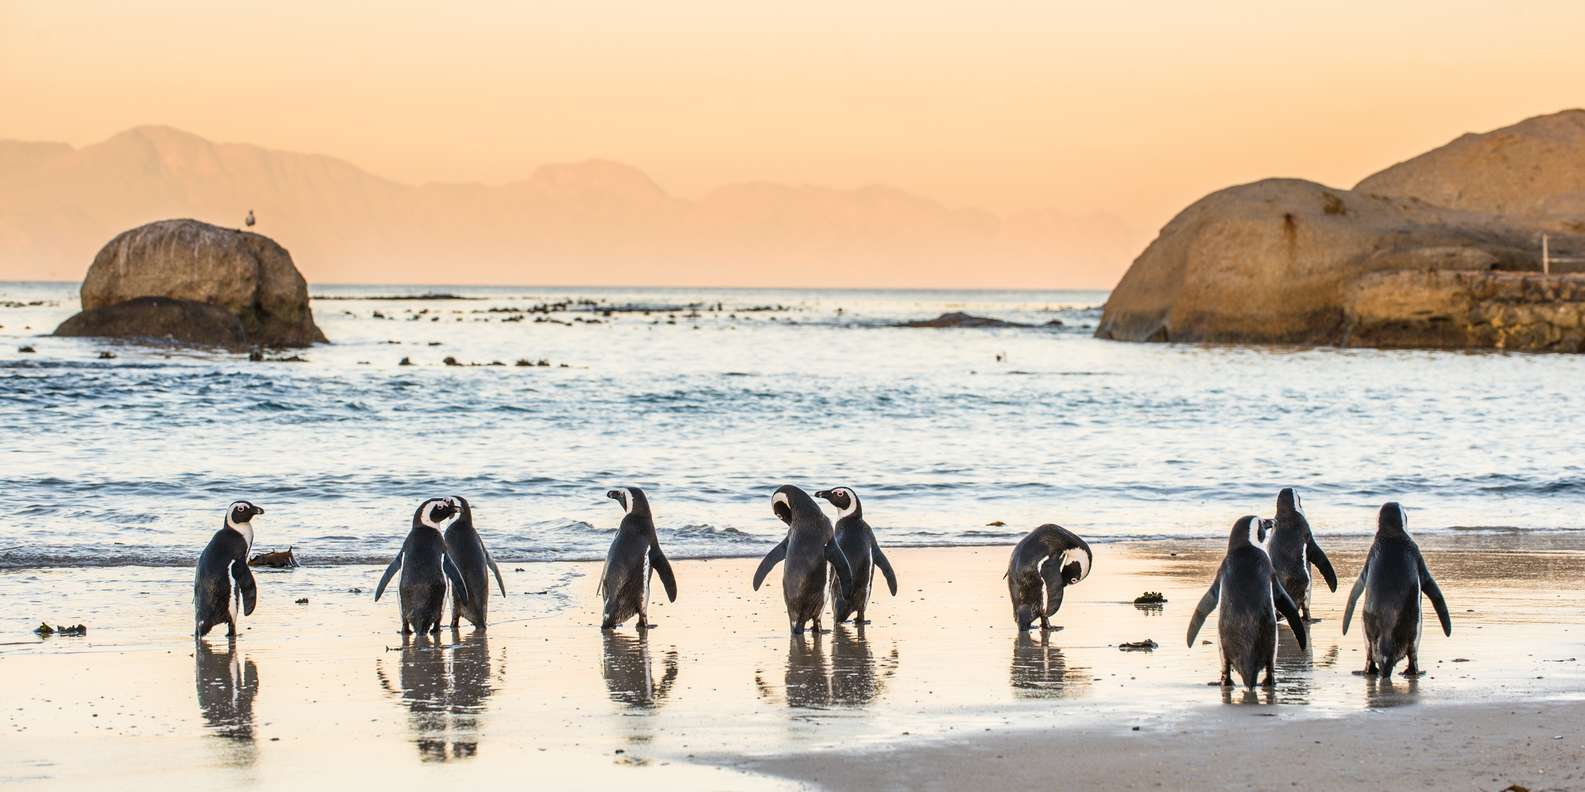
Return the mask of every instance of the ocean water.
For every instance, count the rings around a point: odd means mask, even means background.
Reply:
[[[1279,487],[1298,486],[1318,534],[1369,534],[1380,502],[1402,500],[1415,532],[1585,530],[1585,445],[1578,437],[1585,359],[1579,356],[1126,344],[1092,339],[1105,293],[334,286],[313,286],[315,317],[333,343],[303,351],[304,362],[251,362],[239,355],[47,336],[77,308],[76,284],[0,283],[0,527],[0,567],[191,563],[233,499],[261,504],[256,550],[293,547],[306,564],[386,562],[396,551],[420,500],[453,493],[469,496],[491,552],[504,561],[602,558],[621,511],[603,492],[620,485],[648,491],[664,546],[673,557],[760,555],[782,534],[768,499],[778,484],[855,487],[883,545],[1007,544],[1038,523],[1058,522],[1095,541],[1222,536],[1240,514],[1270,512]],[[1000,329],[911,329],[893,324],[959,310],[1035,325]],[[435,292],[468,299],[370,299]]]

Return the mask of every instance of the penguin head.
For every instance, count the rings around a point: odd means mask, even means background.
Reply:
[[[1062,564],[1061,573],[1066,585],[1074,585],[1082,581],[1088,576],[1093,560],[1091,551],[1086,542],[1079,546],[1065,551],[1062,556]]]
[[[441,530],[441,522],[448,519],[456,514],[456,507],[451,504],[448,499],[438,498],[428,500],[422,503],[415,514],[415,527],[422,525],[438,531]]]
[[[1235,522],[1229,537],[1229,550],[1253,543],[1251,533],[1256,529],[1259,518],[1253,515],[1246,515]]]
[[[838,508],[841,517],[846,517],[860,512],[860,503],[856,493],[849,487],[838,487],[827,490],[820,490],[814,493],[814,497],[826,500]]]
[[[1277,515],[1281,517],[1296,514],[1302,516],[1304,513],[1300,497],[1295,488],[1289,487],[1281,490],[1277,497]]]
[[[1269,533],[1275,528],[1276,520],[1264,518],[1257,518],[1256,522],[1257,526],[1257,543],[1264,543]]]
[[[471,505],[465,497],[461,496],[448,496],[445,500],[455,514],[462,518],[471,519]]]
[[[264,510],[245,500],[241,500],[232,503],[228,508],[226,519],[226,525],[233,528],[250,523],[253,517],[264,514]]]
[[[616,501],[624,508],[625,513],[642,515],[650,513],[646,495],[642,490],[636,487],[623,487],[607,491],[605,496]]]
[[[1381,507],[1378,517],[1378,534],[1397,535],[1406,533],[1407,517],[1404,508],[1397,502],[1387,502]]]
[[[776,517],[783,522],[791,527],[795,512],[813,506],[813,502],[804,491],[794,485],[783,485],[774,492],[772,498],[772,510]]]

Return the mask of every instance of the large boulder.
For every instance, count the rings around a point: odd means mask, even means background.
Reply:
[[[1202,341],[1342,344],[1348,322],[1344,303],[1352,285],[1367,273],[1407,269],[1476,270],[1537,268],[1535,247],[1528,234],[1482,216],[1327,187],[1306,180],[1274,179],[1222,190],[1196,202],[1173,219],[1131,267],[1107,300],[1097,337],[1141,341]],[[1356,335],[1352,343],[1369,343]]]
[[[1445,145],[1367,177],[1355,187],[1356,191],[1391,197],[1414,198],[1443,207],[1496,214],[1561,233],[1585,233],[1585,110],[1575,109],[1524,120],[1517,124],[1485,133],[1468,133]]]
[[[62,324],[57,334],[169,339],[191,343],[243,346],[300,347],[327,340],[312,319],[306,283],[284,248],[264,236],[186,219],[154,222],[119,234],[96,255],[80,290],[83,313]],[[241,331],[240,339],[230,340],[231,330],[215,311],[231,316]]]

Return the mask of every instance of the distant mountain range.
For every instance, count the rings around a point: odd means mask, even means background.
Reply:
[[[310,282],[367,282],[569,284],[963,287],[1111,287],[1144,237],[1113,216],[1033,212],[1005,215],[946,205],[884,185],[845,189],[763,182],[727,184],[696,200],[672,195],[637,167],[603,160],[544,165],[525,180],[496,185],[465,183],[402,184],[330,157],[212,141],[169,127],[143,126],[79,149],[60,143],[0,141],[0,279],[78,279],[103,243],[124,229],[157,219],[187,217],[237,227],[251,208],[260,222],[255,229],[286,246]]]

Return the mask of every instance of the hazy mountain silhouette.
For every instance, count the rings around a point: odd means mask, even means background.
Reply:
[[[848,189],[756,182],[725,185],[694,201],[672,195],[637,167],[604,160],[542,165],[528,179],[501,184],[435,183],[414,186],[391,181],[330,157],[212,141],[169,127],[143,125],[78,150],[59,143],[0,141],[0,279],[78,279],[99,248],[117,232],[153,220],[183,216],[236,227],[251,208],[260,220],[256,229],[288,247],[309,281],[493,282],[535,284],[1002,286],[1110,286],[1128,261],[1136,235],[1115,217],[1032,212],[1005,217],[974,209],[953,208],[885,185]]]

